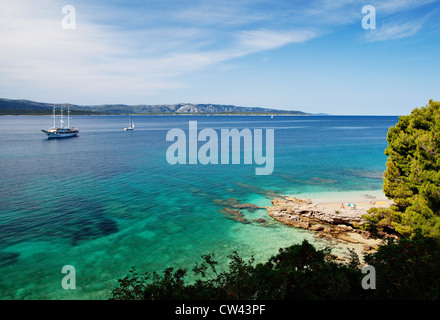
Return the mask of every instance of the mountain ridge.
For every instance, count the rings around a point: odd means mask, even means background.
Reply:
[[[239,114],[243,113],[252,114],[278,114],[301,115],[312,115],[312,114],[297,110],[282,110],[270,108],[254,107],[245,107],[232,105],[212,104],[200,104],[188,103],[166,104],[151,105],[143,104],[136,105],[116,104],[86,105],[78,105],[67,103],[53,103],[39,102],[23,99],[12,99],[0,98],[0,114],[20,114],[26,114],[35,113],[40,114],[46,111],[52,111],[54,105],[58,110],[61,106],[65,108],[69,107],[70,111],[82,114],[90,113],[91,114]]]

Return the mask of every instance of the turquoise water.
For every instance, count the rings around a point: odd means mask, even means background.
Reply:
[[[134,266],[141,272],[160,270],[170,266],[191,268],[201,255],[213,252],[221,262],[226,262],[228,254],[235,250],[245,257],[254,255],[258,261],[275,254],[279,248],[307,239],[319,246],[326,244],[318,242],[311,233],[290,228],[271,220],[264,209],[241,211],[249,223],[243,223],[229,218],[222,210],[233,197],[239,202],[267,206],[275,194],[314,195],[349,191],[374,192],[382,189],[382,176],[386,160],[384,153],[387,129],[398,121],[397,117],[322,117],[210,116],[134,116],[136,128],[132,133],[122,131],[128,120],[126,116],[74,116],[70,122],[81,130],[78,138],[47,140],[40,130],[51,126],[51,117],[15,117],[0,117],[0,299],[105,299],[112,286]],[[219,132],[221,128],[275,129],[275,165],[273,173],[267,176],[255,176],[255,165],[170,165],[166,160],[166,151],[171,142],[166,141],[166,133],[174,127],[188,131],[188,121],[197,121],[199,129],[212,128]],[[76,290],[64,290],[61,285],[63,265],[73,265],[76,271]],[[264,223],[254,222],[258,218],[266,219]]]

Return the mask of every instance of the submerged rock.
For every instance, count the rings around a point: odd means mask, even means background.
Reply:
[[[0,267],[4,267],[9,266],[14,264],[18,261],[20,254],[15,252],[0,252]]]
[[[265,209],[264,207],[260,207],[251,203],[241,203],[235,198],[230,198],[226,199],[214,199],[213,201],[216,205],[220,205],[226,207],[230,207],[240,209],[247,209],[252,211],[254,210],[261,209]]]
[[[224,208],[219,210],[226,218],[230,219],[246,224],[250,223],[250,221],[244,218],[244,215],[237,209]]]
[[[265,209],[265,207],[261,207],[250,203],[241,203],[235,198],[230,198],[226,199],[214,199],[213,202],[217,205],[225,207],[219,210],[224,216],[228,218],[245,224],[252,223],[245,218],[243,214],[240,210],[244,209],[253,212],[259,209]],[[254,222],[260,223],[265,222],[265,220],[261,221],[258,219]]]

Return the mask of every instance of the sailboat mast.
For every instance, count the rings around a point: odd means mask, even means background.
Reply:
[[[55,105],[53,105],[53,128],[55,128],[56,124],[55,125],[56,118],[56,114]]]
[[[63,128],[64,128],[63,112],[62,106],[59,108],[61,109],[60,114],[60,127]]]
[[[68,112],[67,110],[68,116],[68,128],[70,128],[70,108],[68,105]]]

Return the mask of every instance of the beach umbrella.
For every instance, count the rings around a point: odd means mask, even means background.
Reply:
[[[351,207],[356,207],[356,204],[351,203],[347,203],[349,204],[346,204],[346,206]]]

